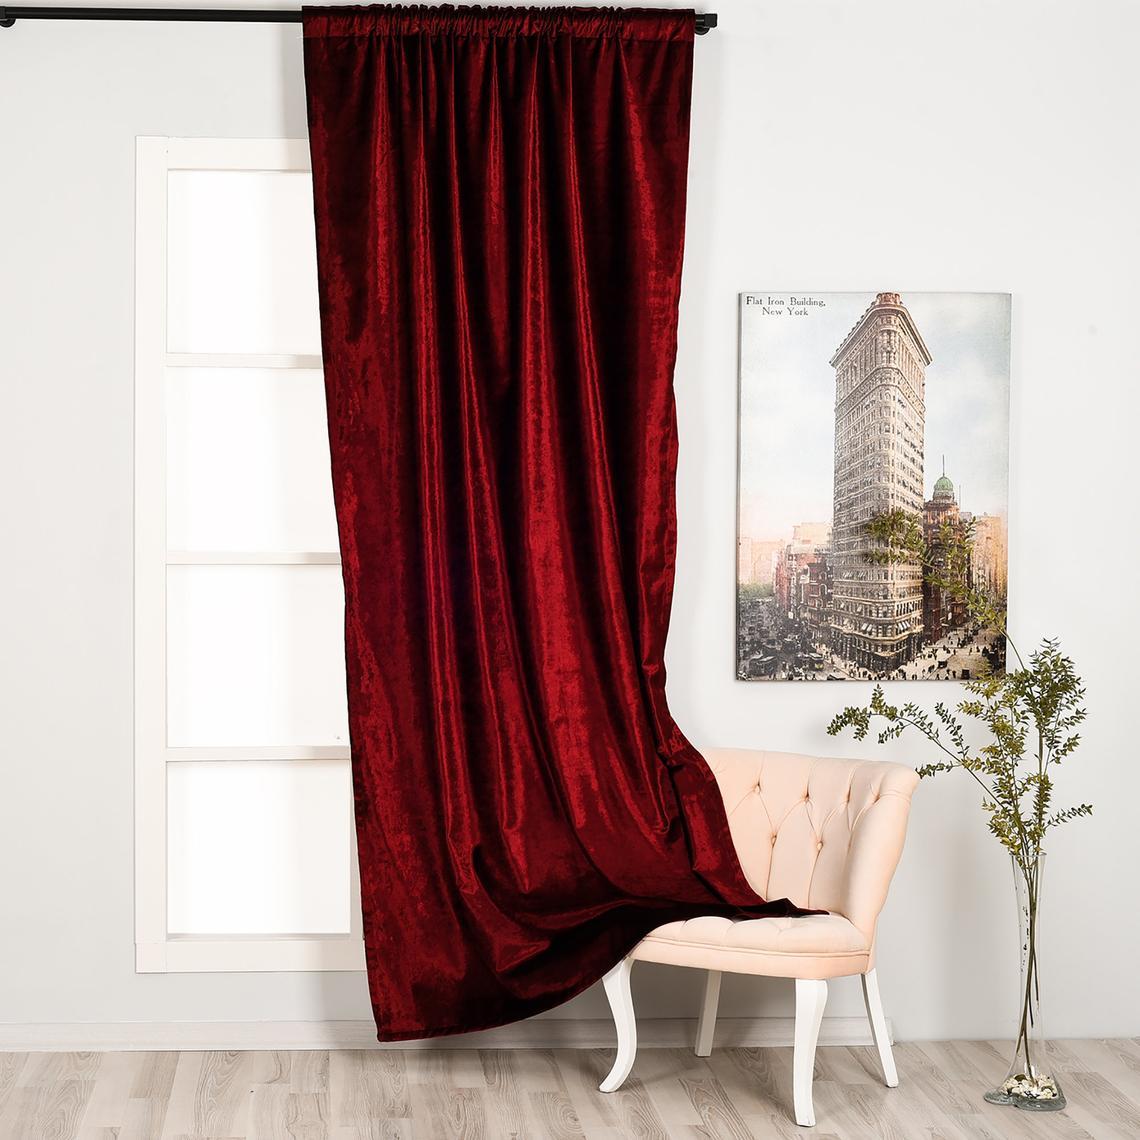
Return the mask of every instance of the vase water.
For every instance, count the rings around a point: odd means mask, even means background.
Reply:
[[[1020,974],[1016,1036],[1013,1057],[1005,1079],[994,1089],[984,1095],[986,1101],[1032,1111],[1056,1111],[1065,1108],[1066,1100],[1048,1057],[1041,1021],[1039,930],[1042,884],[1045,856],[1042,851],[1034,863],[1023,863],[1015,857],[1011,859],[1014,878],[1020,942]]]

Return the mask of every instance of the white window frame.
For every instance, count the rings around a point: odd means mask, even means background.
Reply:
[[[167,745],[166,616],[167,567],[173,565],[340,565],[339,553],[323,551],[281,553],[193,552],[168,551],[166,535],[166,373],[172,367],[320,369],[320,356],[177,353],[167,352],[167,260],[168,174],[175,169],[311,173],[308,145],[305,139],[191,139],[140,137],[136,140],[135,469],[134,662],[135,920],[136,971],[142,973],[218,971],[336,971],[364,969],[355,841],[351,853],[351,932],[337,935],[171,935],[167,917],[167,768],[169,764],[200,761],[349,760],[348,747],[171,747]]]

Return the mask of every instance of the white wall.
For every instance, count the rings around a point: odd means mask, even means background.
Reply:
[[[1063,830],[1051,844],[1045,968],[1050,1031],[1073,1036],[1140,1033],[1140,988],[1130,984],[1140,936],[1135,906],[1140,768],[1128,722],[1130,669],[1140,627],[1132,569],[1139,555],[1133,501],[1137,367],[1130,337],[1138,302],[1140,167],[1133,135],[1140,80],[1131,58],[1140,12],[1129,0],[926,3],[894,0],[719,1],[720,29],[697,42],[688,238],[677,387],[682,433],[678,592],[668,654],[673,711],[695,742],[876,755],[875,746],[830,741],[823,728],[837,704],[867,696],[865,685],[747,685],[733,681],[736,293],[749,289],[1004,290],[1014,294],[1010,589],[1012,629],[1022,642],[1057,633],[1088,681],[1090,718],[1060,794],[1094,801],[1098,814]],[[133,151],[135,135],[296,136],[305,132],[298,28],[230,26],[24,23],[0,36],[0,328],[3,643],[0,682],[0,1021],[15,1022],[350,1019],[368,1016],[359,975],[135,975],[133,971],[131,837],[131,468]],[[1015,953],[1008,868],[966,783],[950,777],[918,791],[906,853],[881,928],[880,965],[887,1008],[901,1037],[981,1036],[1009,1031]],[[682,1016],[695,1008],[695,980],[645,965],[635,987],[644,1016]],[[724,1013],[787,1013],[786,987],[732,980]],[[896,695],[954,699],[953,684],[899,686]],[[601,1016],[605,1006],[594,991],[554,1015]],[[856,990],[837,984],[829,1013],[856,1013]],[[892,754],[918,763],[919,748],[901,743]]]

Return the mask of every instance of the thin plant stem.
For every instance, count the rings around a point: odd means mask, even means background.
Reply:
[[[1018,1102],[1020,1107],[1063,1107],[1065,1101],[1054,1079],[1035,1068],[1047,1065],[1040,1038],[1038,929],[1044,836],[1053,827],[1093,812],[1087,802],[1053,811],[1051,768],[1075,750],[1081,737],[1073,730],[1085,719],[1084,689],[1071,660],[1061,654],[1057,640],[1049,638],[1026,658],[1009,634],[1004,601],[970,585],[970,561],[973,549],[973,522],[944,524],[932,541],[921,517],[894,509],[876,516],[865,527],[874,547],[866,556],[868,563],[920,565],[924,582],[963,604],[971,635],[983,628],[1003,639],[1009,668],[997,676],[985,670],[963,683],[967,694],[953,712],[939,702],[932,716],[911,701],[898,708],[887,703],[880,684],[867,707],[850,706],[835,716],[827,729],[832,736],[851,726],[862,741],[876,719],[888,722],[877,738],[881,744],[915,730],[937,747],[945,759],[919,767],[923,777],[954,769],[964,769],[983,793],[991,832],[1011,855],[1023,940],[1019,946],[1022,972],[1017,1037],[1013,1064],[1007,1083],[993,1093],[997,1103]],[[967,744],[965,716],[989,730],[990,741],[975,749]],[[1008,1083],[1019,1072],[1031,1089]]]

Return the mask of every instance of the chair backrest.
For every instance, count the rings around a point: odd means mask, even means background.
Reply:
[[[715,775],[725,803],[734,845],[750,885],[767,900],[786,897],[798,905],[842,914],[871,937],[902,849],[911,796],[919,778],[912,768],[891,762],[822,758],[796,754],[732,749],[701,750]]]

